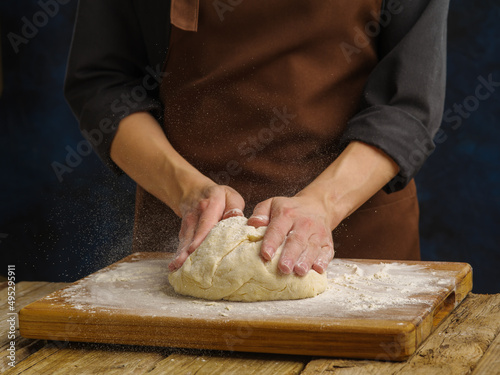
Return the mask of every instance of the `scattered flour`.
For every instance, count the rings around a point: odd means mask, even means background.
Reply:
[[[245,319],[249,318],[270,319],[280,316],[299,320],[305,317],[353,318],[358,317],[377,319],[396,315],[401,319],[414,317],[414,311],[409,306],[423,310],[430,308],[436,298],[431,295],[446,293],[455,287],[455,275],[448,271],[432,271],[421,265],[410,265],[402,263],[367,263],[335,259],[328,267],[328,286],[325,292],[313,298],[288,301],[238,302],[213,302],[177,295],[168,283],[167,260],[152,259],[120,263],[110,269],[100,271],[45,298],[54,300],[61,298],[77,312],[93,313],[105,310],[111,313],[129,313],[153,316],[191,317],[209,319]]]

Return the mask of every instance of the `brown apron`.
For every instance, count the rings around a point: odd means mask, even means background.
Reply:
[[[262,0],[173,0],[171,9],[172,31],[169,51],[164,70],[168,73],[161,85],[161,99],[165,106],[164,129],[167,137],[177,151],[199,170],[217,183],[231,185],[245,198],[247,218],[258,202],[274,196],[292,196],[308,184],[335,160],[340,151],[337,143],[349,119],[356,113],[364,86],[370,73],[377,63],[376,38],[348,60],[342,47],[346,43],[353,45],[366,25],[376,20],[380,12],[381,0],[318,1]],[[336,257],[394,259],[419,259],[418,206],[414,181],[404,189],[391,195],[380,191],[341,224],[333,233]],[[165,205],[138,186],[134,243],[134,251],[174,251],[181,220]]]

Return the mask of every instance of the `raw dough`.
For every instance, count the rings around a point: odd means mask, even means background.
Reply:
[[[201,245],[187,259],[181,268],[169,274],[169,281],[176,292],[185,295],[212,300],[251,301],[298,299],[313,297],[325,291],[327,284],[326,272],[319,274],[313,270],[309,271],[306,276],[300,277],[294,274],[282,275],[276,266],[282,250],[282,245],[278,250],[272,261],[264,262],[260,256],[260,250],[263,237],[267,227],[256,228],[246,225],[247,219],[243,217],[233,217],[219,222],[212,230]]]

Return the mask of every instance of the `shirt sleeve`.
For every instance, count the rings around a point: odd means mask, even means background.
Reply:
[[[132,113],[140,111],[150,111],[156,118],[161,118],[162,108],[158,95],[161,72],[157,66],[152,66],[147,59],[151,54],[146,45],[142,27],[135,4],[132,0],[80,0],[78,7],[72,43],[68,63],[64,90],[66,98],[79,122],[82,134],[93,145],[94,149],[107,166],[117,173],[123,173],[110,157],[110,147],[120,120]]]
[[[362,96],[360,111],[349,121],[340,143],[345,146],[351,141],[361,141],[379,148],[391,157],[400,167],[399,174],[383,188],[387,193],[403,189],[416,174],[435,147],[433,139],[441,123],[444,103],[446,76],[446,30],[449,0],[387,0],[382,10],[378,43],[379,62],[370,75]]]

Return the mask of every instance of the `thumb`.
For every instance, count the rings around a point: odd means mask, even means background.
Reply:
[[[248,220],[247,224],[256,227],[266,226],[269,224],[272,199],[268,199],[256,205],[252,214]]]
[[[224,211],[222,219],[226,219],[231,217],[240,216],[244,216],[243,211],[245,204],[244,200],[241,195],[232,189],[228,188],[226,191],[226,202]]]

